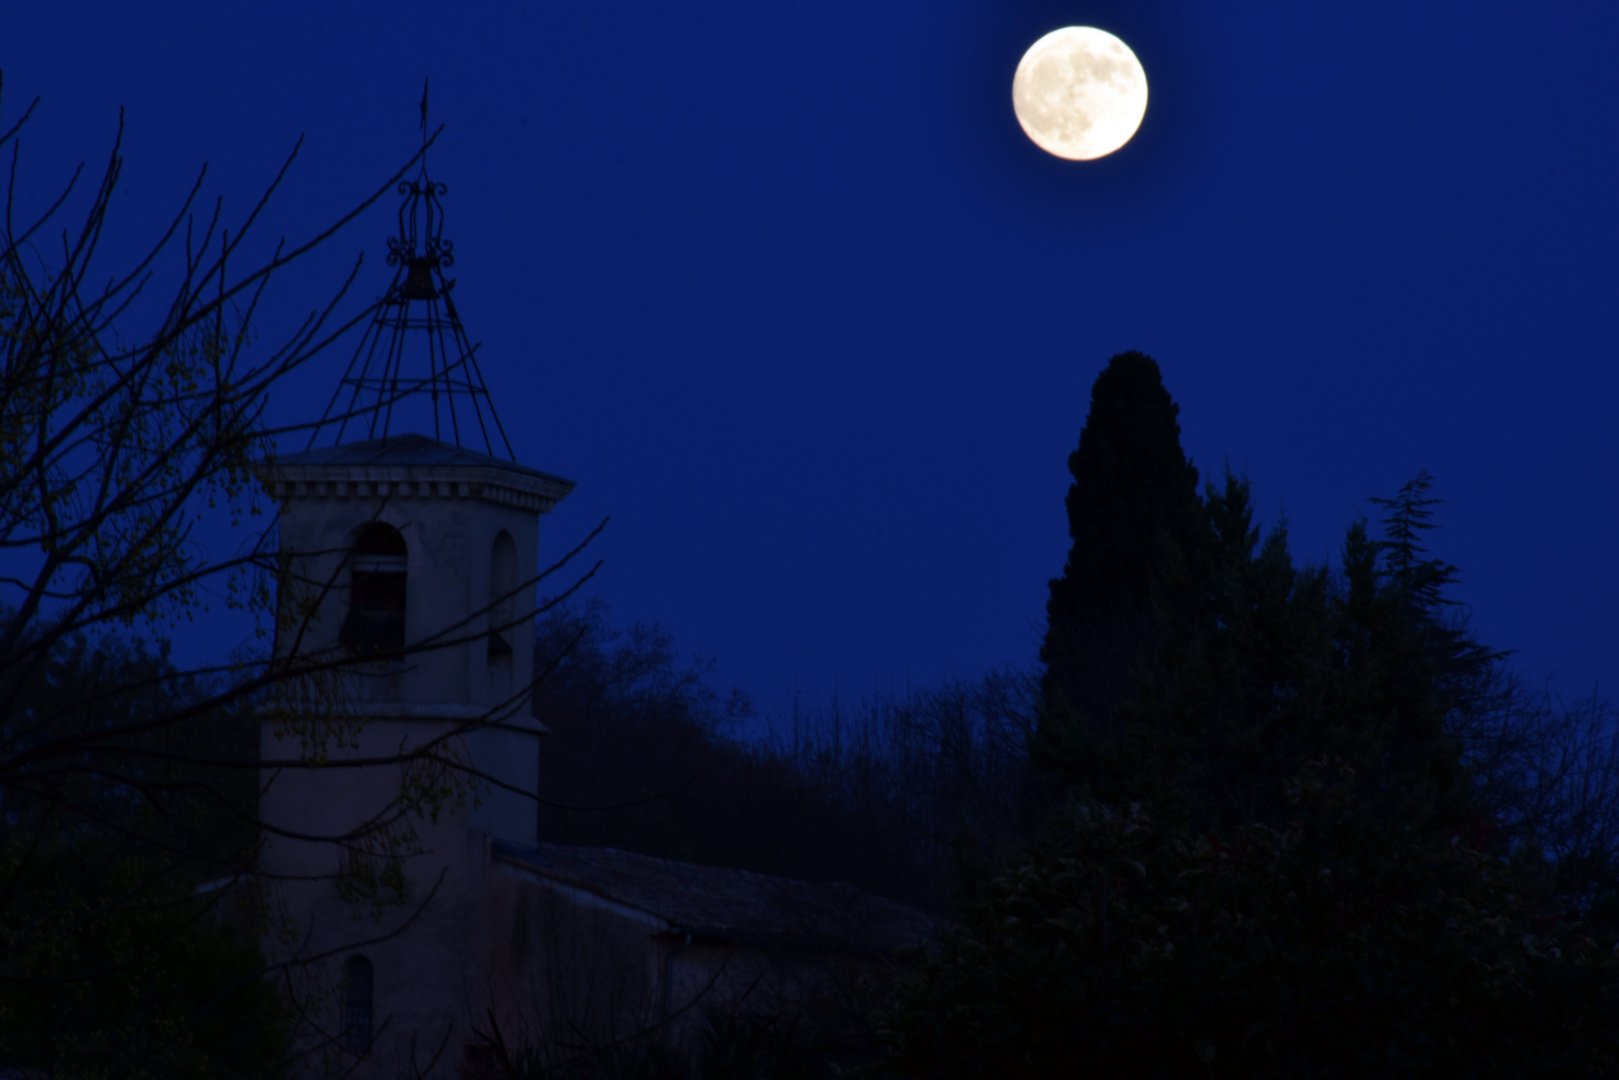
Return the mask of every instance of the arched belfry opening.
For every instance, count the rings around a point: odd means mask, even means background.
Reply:
[[[369,657],[401,652],[405,647],[408,585],[408,547],[399,530],[385,523],[373,521],[363,525],[350,552],[349,608],[339,634],[339,641],[355,656]]]
[[[515,631],[514,620],[517,607],[516,591],[518,587],[516,546],[510,532],[502,530],[495,536],[490,559],[490,629],[487,648],[487,668],[489,695],[492,703],[500,703],[511,697]]]

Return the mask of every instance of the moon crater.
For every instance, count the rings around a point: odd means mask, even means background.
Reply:
[[[1067,27],[1047,34],[1032,45],[1019,63],[1013,82],[1013,106],[1021,126],[1032,141],[1053,155],[1071,160],[1091,160],[1115,152],[1133,136],[1144,116],[1147,100],[1146,74],[1135,54],[1118,37],[1093,27]]]

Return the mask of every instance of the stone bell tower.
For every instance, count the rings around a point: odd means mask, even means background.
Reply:
[[[427,177],[425,149],[420,173],[400,188],[404,200],[387,260],[396,273],[307,450],[277,457],[259,476],[279,505],[279,548],[283,565],[277,657],[319,667],[296,702],[267,709],[262,738],[262,878],[271,901],[270,960],[289,963],[289,991],[309,1021],[302,1040],[309,1075],[413,1076],[443,1043],[439,1070],[450,1076],[489,1004],[483,886],[491,842],[535,843],[539,727],[529,706],[540,518],[571,491],[573,483],[516,462],[452,300],[451,244],[442,237],[442,185]],[[432,431],[399,433],[406,423]]]

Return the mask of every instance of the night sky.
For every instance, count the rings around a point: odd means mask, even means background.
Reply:
[[[620,620],[657,620],[770,710],[798,691],[824,703],[1034,660],[1049,580],[1065,558],[1067,467],[1095,377],[1113,353],[1135,347],[1157,358],[1180,411],[1184,446],[1205,476],[1247,471],[1267,525],[1286,513],[1298,558],[1335,561],[1345,526],[1425,468],[1444,499],[1434,551],[1458,566],[1480,636],[1571,696],[1619,690],[1615,302],[1619,175],[1619,6],[1589,2],[1103,3],[985,0],[637,3],[53,3],[0,12],[5,119],[42,97],[23,141],[17,208],[41,210],[79,160],[101,165],[126,107],[125,168],[103,266],[109,274],[157,233],[204,162],[229,219],[243,216],[302,132],[306,143],[257,247],[310,234],[382,183],[419,144],[417,103],[430,76],[434,177],[445,182],[459,305],[520,460],[579,482],[542,528],[542,556],[558,554],[611,514],[594,588]],[[1152,96],[1138,136],[1113,157],[1075,164],[1048,156],[1026,140],[1011,111],[1010,78],[1026,46],[1060,25],[1096,25],[1125,39],[1145,65]],[[258,325],[265,345],[339,284],[358,253],[364,299],[384,290],[392,195],[272,288]],[[315,418],[348,359],[347,345],[285,387],[272,404],[280,422]],[[230,637],[212,630],[179,643],[195,652]]]

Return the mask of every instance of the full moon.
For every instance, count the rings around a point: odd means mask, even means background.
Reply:
[[[1092,27],[1065,27],[1043,36],[1028,49],[1018,66],[1013,81],[1013,105],[1020,124],[1033,143],[1055,156],[1071,160],[1093,160],[1118,150],[1134,135],[1144,116],[1147,100],[1146,74],[1134,53],[1116,36]]]

